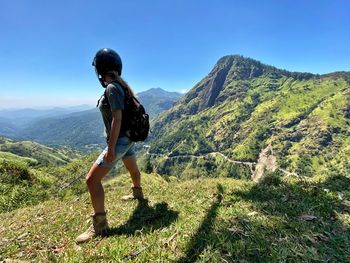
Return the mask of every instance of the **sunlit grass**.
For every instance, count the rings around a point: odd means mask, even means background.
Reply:
[[[17,259],[87,262],[102,261],[125,261],[132,260],[136,262],[158,261],[169,262],[219,262],[223,261],[232,262],[238,261],[259,262],[300,262],[315,261],[345,262],[349,260],[350,235],[349,230],[349,216],[344,201],[338,198],[338,194],[343,192],[345,199],[349,197],[350,180],[346,177],[320,178],[312,182],[305,182],[295,179],[281,178],[279,174],[269,176],[262,182],[258,184],[249,181],[228,179],[202,179],[183,181],[171,180],[167,181],[156,175],[143,174],[143,183],[148,202],[140,203],[134,201],[126,203],[118,199],[130,189],[130,178],[124,175],[105,183],[107,207],[110,225],[112,229],[110,236],[96,239],[89,243],[78,246],[74,243],[74,238],[88,226],[91,207],[88,194],[84,194],[80,197],[70,197],[63,200],[51,200],[32,207],[24,208],[0,215],[1,224],[0,233],[1,238],[0,243],[2,259],[8,258]],[[336,180],[337,184],[331,184],[332,180]]]

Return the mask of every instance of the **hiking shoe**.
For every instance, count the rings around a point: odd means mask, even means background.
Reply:
[[[105,211],[104,213],[98,213],[94,215],[92,215],[92,219],[93,223],[85,232],[79,235],[76,239],[76,243],[78,244],[86,242],[99,235],[102,235],[106,233],[109,228],[106,216],[106,215]]]
[[[132,193],[129,195],[125,195],[121,197],[121,200],[125,200],[124,201],[137,199],[142,200],[144,199],[143,190],[142,192],[142,187],[132,187],[131,190],[132,188]]]

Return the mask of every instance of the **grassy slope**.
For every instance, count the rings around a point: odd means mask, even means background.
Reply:
[[[11,159],[15,159],[27,162],[30,161],[20,157],[27,157],[36,160],[37,164],[45,165],[49,164],[58,165],[66,164],[73,158],[79,157],[79,155],[75,153],[70,149],[62,148],[58,150],[35,142],[29,141],[14,141],[1,137],[0,138],[0,153],[3,158],[4,159],[9,157]],[[11,153],[18,156],[16,159],[14,155],[10,156],[5,153]],[[31,165],[36,164],[32,162]]]
[[[29,165],[37,165],[39,161],[33,158],[28,157],[24,157],[8,152],[4,152],[0,151],[0,161],[6,160],[7,161],[19,161],[25,163]]]
[[[0,260],[6,258],[82,262],[110,261],[123,262],[127,261],[142,262],[157,260],[181,262],[187,261],[212,262],[300,262],[329,260],[331,262],[350,262],[349,207],[345,200],[350,198],[350,179],[346,177],[314,178],[311,183],[273,176],[258,185],[250,181],[229,179],[200,179],[179,182],[175,180],[168,182],[159,176],[143,174],[144,191],[149,199],[148,204],[135,201],[125,203],[119,200],[120,196],[126,192],[130,184],[129,178],[124,175],[106,182],[106,200],[110,224],[113,229],[109,237],[96,239],[92,242],[79,246],[74,244],[75,237],[88,226],[88,214],[92,211],[88,194],[84,194],[80,197],[71,197],[63,201],[51,200],[33,207],[20,209],[0,215]],[[299,218],[305,214],[317,217],[309,222]]]
[[[78,159],[71,159],[81,155],[68,148],[54,149],[37,143],[26,141],[20,142],[16,142],[6,138],[0,137],[0,149],[10,151],[4,152],[0,150],[0,213],[9,211],[23,207],[36,204],[51,197],[52,192],[64,187],[80,175],[84,179],[86,171],[96,157],[98,153],[93,153],[82,158]],[[76,195],[86,191],[85,183],[81,180],[74,184],[71,188],[61,192],[61,196],[67,194],[71,194]]]
[[[63,166],[41,166],[43,167],[32,166],[32,160],[21,157],[6,152],[3,157],[0,151],[0,213],[6,212],[23,207],[37,204],[45,200],[51,199],[56,192],[61,189],[59,196],[79,195],[87,190],[84,179],[92,162],[96,159],[97,153],[93,153],[77,160],[74,160],[68,164]]]

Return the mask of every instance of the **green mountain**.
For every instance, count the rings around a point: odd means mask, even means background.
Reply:
[[[175,104],[182,95],[181,93],[175,92],[169,92],[164,90],[160,88],[152,88],[148,90],[143,92],[138,93],[137,96],[140,100],[140,101],[144,106],[146,111],[150,116],[152,118],[158,115],[159,113],[169,109],[170,108]]]
[[[278,169],[308,176],[325,172],[348,174],[350,170],[350,86],[350,72],[339,72],[322,75],[307,73],[291,72],[263,64],[255,60],[236,55],[221,58],[210,73],[197,84],[170,109],[157,117],[153,123],[150,153],[166,155],[154,159],[160,173],[167,174],[191,174],[191,171],[201,171],[202,174],[214,176],[218,175],[242,177],[261,176],[257,170]],[[234,163],[234,161],[259,163],[251,165]],[[193,158],[188,155],[203,156],[203,159]]]
[[[57,146],[66,145],[82,150],[86,150],[95,149],[101,147],[105,144],[105,139],[103,133],[104,126],[99,112],[97,108],[89,110],[66,115],[38,120],[31,123],[24,129],[20,133],[18,137],[22,139],[37,141],[41,143]]]

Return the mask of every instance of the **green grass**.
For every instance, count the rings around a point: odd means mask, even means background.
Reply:
[[[24,157],[8,152],[4,152],[0,151],[0,161],[5,160],[14,161],[18,161],[26,163],[29,165],[37,165],[38,163],[38,161],[36,159],[28,157]]]
[[[97,153],[93,153],[78,160],[74,160],[65,166],[55,166],[51,165],[43,166],[41,163],[34,159],[23,157],[10,153],[4,153],[0,152],[0,213],[6,212],[26,206],[33,205],[58,196],[56,193],[60,188],[62,190],[58,193],[60,197],[74,195],[79,195],[87,190],[84,180],[86,174],[92,162],[96,159]],[[73,181],[74,183],[70,185]]]
[[[41,173],[40,172],[30,168],[28,163],[16,160],[8,160],[0,159],[0,212],[7,212],[22,207],[36,204],[50,197],[49,191],[51,187],[52,178]]]
[[[73,159],[81,157],[81,155],[68,148],[55,149],[35,142],[29,141],[15,141],[1,137],[0,138],[0,158],[5,159],[9,158],[14,159],[17,155],[17,159],[23,158],[21,161],[27,161],[33,160],[29,165],[50,165],[48,164],[57,165],[63,165],[69,163]],[[8,155],[12,152],[12,156]],[[31,158],[27,159],[24,158]]]
[[[0,214],[0,260],[7,258],[38,261],[105,262],[257,262],[350,262],[349,204],[346,200],[350,199],[350,179],[342,176],[316,177],[311,182],[281,177],[277,174],[266,177],[261,183],[257,184],[250,181],[225,178],[217,179],[202,179],[179,181],[171,176],[168,181],[156,175],[143,174],[143,185],[148,202],[122,202],[119,198],[129,190],[130,180],[127,174],[105,182],[106,202],[111,229],[110,236],[96,238],[92,242],[78,246],[74,243],[75,237],[89,225],[89,217],[91,206],[88,194],[77,197],[68,197],[63,200],[50,200],[34,206]],[[306,215],[313,216],[309,222],[301,218]]]

